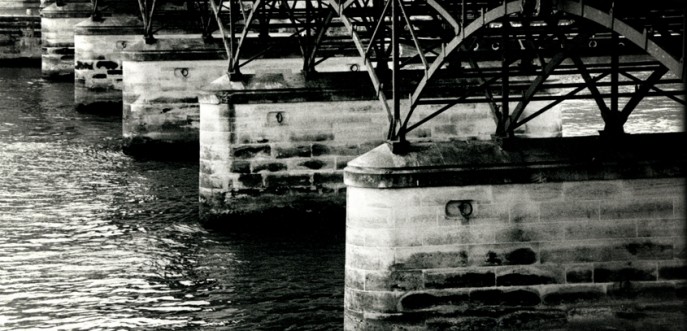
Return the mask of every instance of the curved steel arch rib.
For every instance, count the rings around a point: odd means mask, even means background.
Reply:
[[[408,122],[419,102],[428,84],[440,70],[447,59],[453,54],[460,51],[461,47],[469,38],[478,33],[480,29],[502,18],[522,11],[522,0],[507,2],[486,12],[481,16],[461,28],[457,21],[452,17],[447,10],[434,0],[427,0],[428,4],[436,10],[439,15],[451,24],[456,34],[451,40],[442,47],[442,52],[437,55],[415,88],[410,100],[410,108],[408,114],[396,135],[404,135],[406,132],[399,132],[407,129]],[[557,10],[596,23],[609,30],[617,33],[645,51],[664,66],[682,81],[685,82],[684,64],[648,37],[646,31],[640,32],[611,14],[577,1],[565,0],[558,3]],[[508,119],[509,123],[515,123],[520,112],[513,117]]]
[[[560,4],[558,9],[569,14],[577,16],[598,24],[608,29],[621,35],[631,42],[645,51],[663,65],[679,79],[685,82],[685,75],[682,61],[677,59],[649,38],[646,31],[639,31],[635,29],[628,24],[608,13],[580,2],[567,0]]]

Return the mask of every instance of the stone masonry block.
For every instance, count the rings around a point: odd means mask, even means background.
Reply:
[[[425,245],[443,245],[466,244],[480,244],[493,243],[495,232],[493,227],[489,226],[459,226],[447,226],[433,227],[424,232],[424,237],[423,241]]]
[[[334,135],[332,132],[322,131],[298,131],[296,132],[292,132],[289,137],[289,140],[293,142],[316,142],[329,141],[334,140]]]
[[[343,185],[343,172],[339,171],[322,171],[313,173],[313,181],[314,185],[319,186],[338,186]]]
[[[271,152],[271,147],[268,145],[239,145],[232,148],[232,154],[235,158],[242,159],[249,159],[261,156],[265,157],[269,157]]]
[[[508,314],[500,318],[498,325],[499,329],[514,330],[550,330],[562,328],[567,324],[567,316],[565,311],[559,310],[533,310],[531,311],[516,311]]]
[[[392,215],[395,227],[403,228],[428,227],[436,226],[439,213],[436,208],[428,207],[412,207],[406,208],[394,208]]]
[[[615,220],[611,221],[606,221],[578,222],[563,225],[566,240],[587,239],[620,238],[629,238],[636,237],[636,227],[634,221],[620,220]]]
[[[422,241],[424,229],[420,228],[415,229],[415,231],[408,231],[389,228],[382,229],[365,229],[364,237],[366,246],[395,247],[421,246],[423,243]]]
[[[673,202],[672,198],[655,198],[653,199],[631,200],[625,200],[605,201],[601,203],[600,210],[600,218],[603,219],[637,219],[635,218],[646,219],[671,218],[673,215]]]
[[[199,181],[199,183],[200,187],[204,188],[213,189],[226,189],[225,179],[217,177],[218,176],[200,176]]]
[[[357,156],[361,154],[357,144],[349,143],[351,144],[330,144],[314,143],[311,147],[313,156],[330,155],[338,155],[353,156]]]
[[[468,265],[468,252],[469,246],[461,246],[451,247],[407,247],[395,249],[395,254],[394,258],[395,264],[395,268],[400,270],[411,269],[455,268],[458,267],[463,267]]]
[[[599,219],[599,201],[562,201],[560,202],[545,202],[540,204],[540,218],[541,222],[556,222],[567,221],[590,220],[595,220]]]
[[[375,207],[357,207],[355,208],[347,208],[347,213],[346,217],[348,226],[352,227],[369,228],[387,228],[392,226],[390,216],[391,212],[389,208]],[[350,205],[350,201],[346,202]]]
[[[368,271],[365,275],[365,291],[411,291],[421,289],[423,288],[423,275],[421,270],[393,270],[391,271]]]
[[[287,173],[271,173],[265,175],[265,185],[267,188],[286,187],[292,188],[295,187],[300,187],[311,186],[312,180],[312,174],[308,173],[294,173],[291,172]]]
[[[672,240],[666,239],[657,239],[653,240],[639,239],[610,239],[602,241],[592,240],[583,240],[540,243],[541,263],[555,263],[598,262],[613,261],[652,260],[671,259],[673,256],[673,244]]]
[[[496,286],[515,286],[530,285],[553,284],[563,284],[565,280],[563,267],[558,265],[530,265],[526,266],[518,266],[496,267]]]
[[[470,303],[488,305],[517,306],[535,306],[541,303],[541,300],[539,292],[536,288],[522,287],[516,287],[512,288],[482,289],[475,289],[470,291]]]
[[[365,240],[366,234],[370,229],[366,228],[346,226],[346,242],[352,245],[361,246],[365,246]]]
[[[607,286],[607,297],[612,300],[618,300],[622,302],[626,302],[629,300],[646,304],[653,301],[666,302],[676,299],[678,293],[674,282],[650,281],[623,281],[619,282],[616,282]]]
[[[425,288],[432,289],[461,288],[489,287],[496,285],[495,274],[493,268],[457,268],[459,269],[441,270],[429,270],[425,272]]]
[[[335,170],[334,158],[330,157],[321,157],[319,158],[295,158],[288,160],[289,168],[293,170],[309,170],[313,171],[322,170]],[[341,176],[341,183],[343,183],[343,173]]]
[[[687,214],[685,211],[685,198],[686,194],[681,196],[673,199],[674,207],[674,217],[678,219],[685,220],[687,219]]]
[[[521,201],[523,202],[514,203],[510,208],[510,223],[521,223],[538,222],[540,212],[539,208],[539,204],[531,201]]]
[[[643,197],[675,196],[684,198],[685,194],[685,178],[653,178],[651,179],[639,179],[623,181],[623,185],[630,195],[636,198]]]
[[[394,251],[392,248],[378,247],[372,247],[356,246],[348,244],[346,246],[346,266],[348,267],[367,270],[386,270],[394,264]]]
[[[227,160],[231,159],[231,155],[228,149],[222,148],[217,148],[213,146],[208,146],[200,145],[200,154],[199,158],[202,160]]]
[[[675,237],[672,238],[673,246],[673,257],[677,259],[687,259],[687,237],[683,236]]]
[[[469,252],[469,256],[468,261],[470,266],[487,266],[510,265],[528,265],[533,264],[539,261],[538,248],[539,243],[523,243],[521,244],[501,244],[479,245],[471,245]]]
[[[331,141],[346,142],[351,143],[368,140],[380,140],[385,138],[385,130],[377,124],[371,123],[345,123],[343,124],[338,124],[333,127],[331,132],[324,133],[320,133],[314,136],[312,135],[300,135],[293,138],[305,141]]]
[[[349,267],[346,267],[345,272],[345,288],[351,288],[361,290],[365,290],[365,271]]]
[[[263,177],[259,174],[242,174],[238,176],[238,180],[235,182],[238,189],[239,188],[258,188],[263,187]]]
[[[661,280],[683,280],[687,279],[687,261],[683,260],[672,260],[670,261],[662,261],[658,262],[658,278]]]
[[[563,187],[565,199],[568,200],[581,200],[618,199],[623,197],[623,189],[622,184],[618,181],[586,181],[584,182],[566,182]]]
[[[255,160],[250,162],[250,166],[251,172],[255,173],[264,172],[273,172],[284,171],[288,169],[287,165],[286,163],[274,160]]]
[[[273,157],[281,159],[283,158],[304,157],[311,157],[311,152],[310,145],[288,144],[275,144],[272,148],[272,153]]]
[[[495,241],[499,243],[514,242],[529,242],[562,240],[564,236],[563,229],[558,226],[552,226],[549,224],[518,224],[516,225],[511,225],[503,227],[497,230],[495,234]]]
[[[224,163],[220,163],[211,161],[204,160],[200,159],[202,160],[199,160],[199,171],[201,175],[209,175],[214,174],[217,170],[218,167],[220,167],[224,166]]]
[[[457,128],[455,124],[444,124],[442,125],[438,125],[434,127],[432,131],[432,135],[435,137],[442,136],[456,136],[457,134]]]
[[[571,265],[566,265],[566,283],[589,283],[593,282],[593,264],[573,264]]]
[[[563,196],[563,183],[544,183],[542,184],[525,185],[525,190],[528,196],[531,200],[539,202],[550,201],[557,201],[562,200]],[[517,188],[522,186],[516,186]]]
[[[590,303],[601,300],[605,297],[605,289],[603,285],[597,284],[587,284],[583,285],[566,285],[562,286],[558,285],[554,286],[546,286],[542,287],[542,295],[543,303],[547,305],[576,304],[581,302]]]
[[[594,269],[594,282],[598,283],[611,282],[640,281],[648,281],[657,280],[657,262],[635,261],[633,262],[623,262],[603,263],[595,264]]]
[[[469,301],[469,291],[465,289],[445,289],[441,291],[412,291],[402,296],[399,302],[399,310],[404,311],[419,311],[436,310],[442,307],[450,306],[454,307],[458,305],[464,304]]]
[[[238,173],[250,173],[250,162],[248,161],[232,161],[231,164],[230,168],[231,172]]]
[[[667,237],[681,235],[685,235],[686,224],[685,223],[685,219],[659,219],[637,220],[637,231],[639,237]]]

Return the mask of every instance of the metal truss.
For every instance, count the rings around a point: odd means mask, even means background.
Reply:
[[[329,56],[354,55],[361,58],[377,95],[389,118],[388,139],[401,149],[405,146],[407,134],[457,104],[469,102],[485,102],[490,105],[496,125],[496,136],[509,137],[530,120],[568,99],[587,98],[595,101],[606,125],[604,133],[623,133],[623,125],[641,100],[646,97],[663,96],[684,105],[684,90],[671,87],[677,82],[685,83],[685,11],[682,0],[663,0],[643,3],[604,0],[233,0],[191,0],[188,6],[193,18],[198,20],[205,39],[211,40],[212,32],[219,28],[228,58],[227,71],[232,79],[241,79],[240,67],[266,54],[278,55],[285,45],[297,45],[297,55],[303,59],[303,72],[309,75],[316,73],[316,66]],[[142,14],[146,39],[152,42],[152,23],[156,0],[137,0]],[[425,104],[441,105],[435,112],[420,118],[416,109]],[[532,101],[549,100],[548,104],[524,117],[525,111]],[[561,75],[575,75],[582,78],[575,83],[563,83],[555,79]],[[651,61],[629,61],[626,55],[649,54]],[[594,64],[584,59],[601,56],[610,60]],[[634,93],[620,92],[620,86],[635,85]],[[629,99],[621,108],[619,100]]]

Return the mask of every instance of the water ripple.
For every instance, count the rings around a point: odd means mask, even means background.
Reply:
[[[196,329],[224,329],[251,330],[289,327],[295,325],[300,329],[323,330],[341,329],[343,293],[343,238],[338,236],[279,236],[256,234],[224,236],[207,231],[198,225],[197,214],[198,167],[195,163],[134,161],[120,152],[121,120],[75,113],[71,108],[72,84],[48,83],[41,80],[39,69],[1,69],[0,85],[0,202],[0,330],[37,330]]]

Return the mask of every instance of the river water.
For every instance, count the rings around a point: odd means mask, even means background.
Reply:
[[[41,80],[39,68],[0,68],[0,330],[123,329],[340,330],[343,320],[344,231],[305,232],[297,230],[266,233],[219,234],[202,228],[197,221],[198,166],[194,163],[133,160],[120,152],[121,123],[119,119],[80,114],[73,111],[73,83],[51,83]],[[657,101],[636,112],[627,129],[631,132],[682,130],[683,110],[671,101]],[[564,112],[564,134],[569,135],[592,134],[602,128],[598,113],[586,102],[568,103]]]
[[[120,119],[85,115],[73,112],[73,83],[51,83],[40,80],[40,69],[0,68],[0,330],[117,329],[150,329],[157,328],[256,330],[274,329],[325,330],[341,329],[343,322],[344,233],[329,232],[305,233],[299,232],[220,234],[203,229],[197,221],[198,168],[195,163],[136,161],[122,154],[119,147]]]

